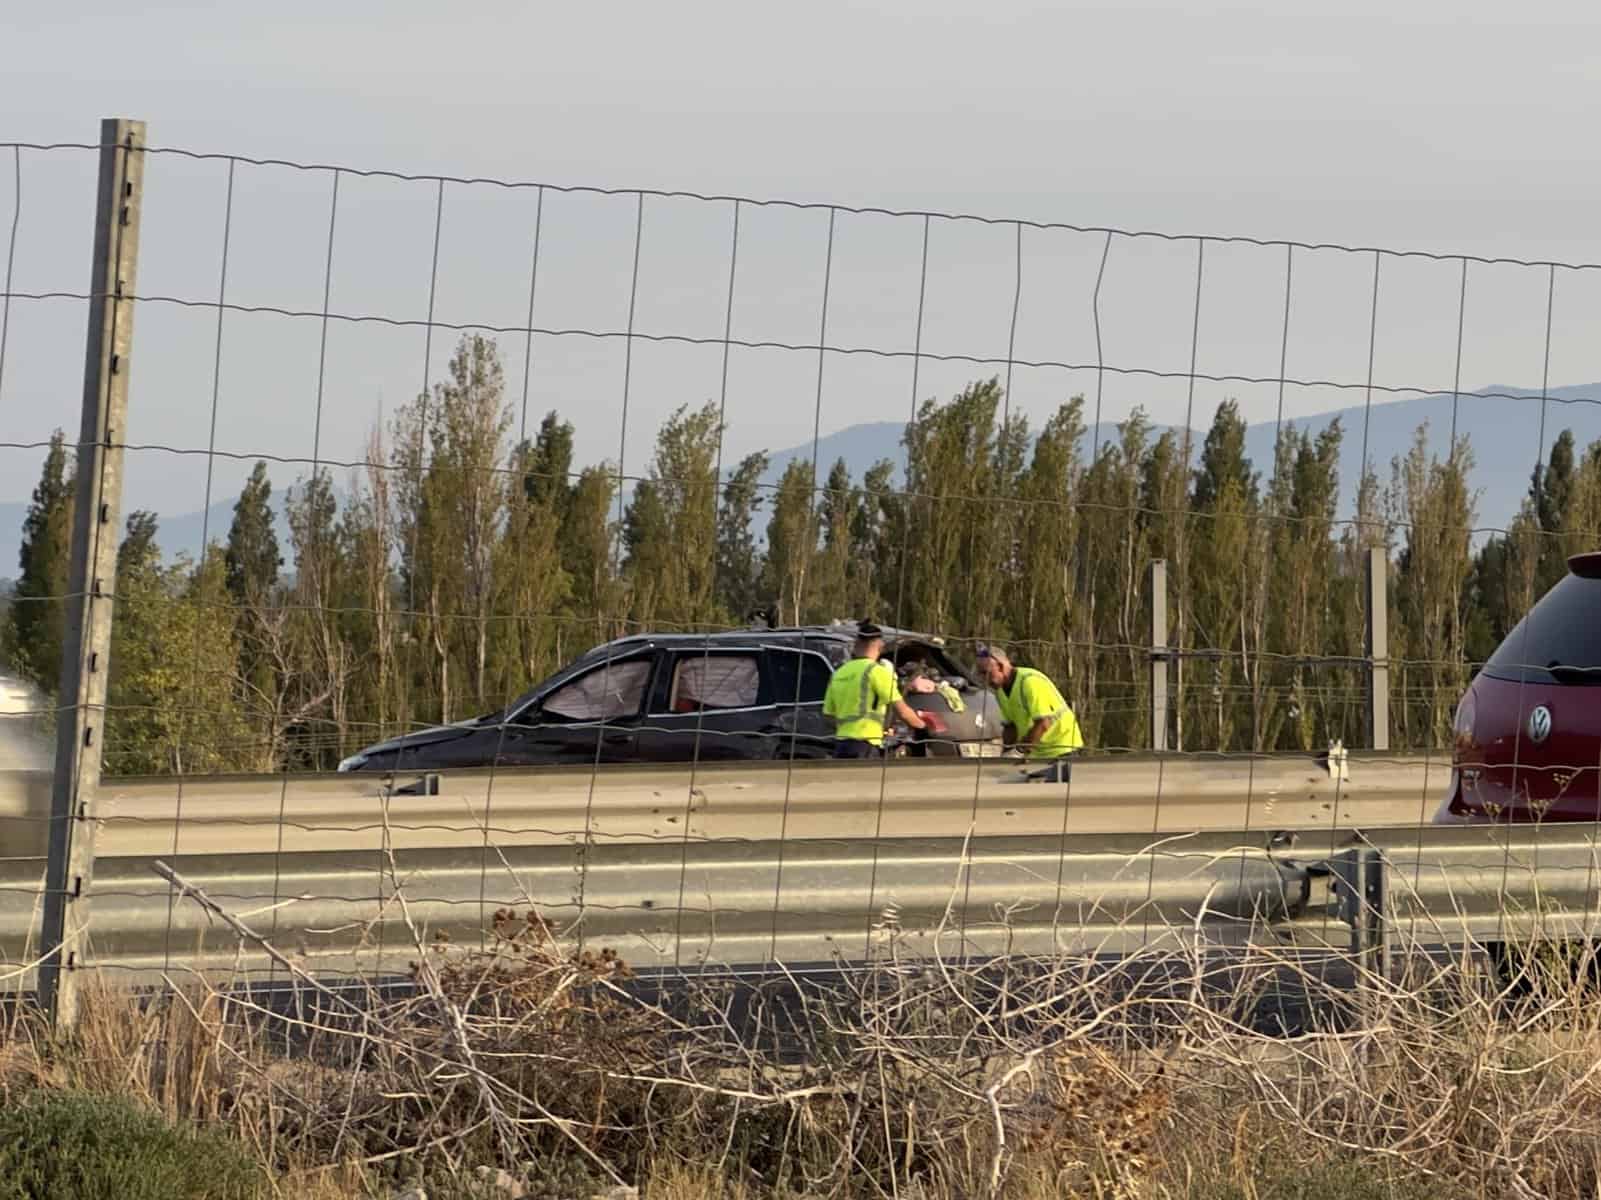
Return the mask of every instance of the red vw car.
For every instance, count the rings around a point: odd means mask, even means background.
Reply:
[[[1452,791],[1435,818],[1442,823],[1557,820],[1594,822],[1601,818],[1601,554],[1600,550],[1569,558],[1569,573],[1531,608],[1489,659],[1462,698],[1455,718]]]

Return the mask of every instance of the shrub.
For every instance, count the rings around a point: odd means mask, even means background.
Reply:
[[[221,1135],[166,1121],[121,1099],[79,1093],[35,1093],[0,1109],[0,1200],[56,1200],[63,1197],[94,1197],[98,1200],[256,1200],[269,1194],[265,1175],[239,1144]]]

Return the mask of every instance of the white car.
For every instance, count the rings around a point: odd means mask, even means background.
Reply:
[[[33,691],[30,686],[12,677],[0,675],[0,717],[21,716],[33,713],[37,709]]]

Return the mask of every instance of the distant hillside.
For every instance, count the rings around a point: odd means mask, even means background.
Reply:
[[[1456,406],[1457,431],[1470,437],[1476,465],[1471,480],[1480,493],[1477,524],[1483,529],[1502,528],[1509,522],[1525,495],[1534,462],[1563,428],[1572,429],[1580,449],[1601,437],[1601,402],[1600,383],[1553,389],[1546,404],[1543,433],[1538,390],[1495,385],[1460,397]],[[1349,509],[1362,462],[1364,419],[1367,425],[1367,457],[1384,482],[1388,482],[1391,459],[1408,451],[1415,429],[1427,421],[1431,450],[1443,457],[1451,431],[1452,399],[1448,394],[1374,403],[1369,413],[1360,405],[1293,419],[1297,427],[1318,431],[1338,416],[1346,429],[1341,458],[1342,514]],[[820,483],[836,460],[842,457],[857,481],[879,459],[888,458],[904,470],[903,422],[878,422],[853,426],[820,438],[817,449]],[[161,516],[159,541],[166,554],[197,553],[204,533],[212,540],[225,540],[232,520],[233,496],[213,504],[208,515],[197,512]],[[26,502],[0,502],[0,573],[15,574]],[[1274,428],[1271,422],[1250,425],[1246,448],[1256,469],[1265,477],[1272,468]],[[789,462],[812,457],[811,444],[773,451],[765,483],[775,484]],[[277,538],[287,551],[289,537],[282,511],[282,492],[274,492]],[[1101,428],[1102,443],[1117,435],[1110,421]],[[1198,455],[1205,428],[1195,431],[1194,453]],[[1087,432],[1081,451],[1089,459],[1092,435]]]
[[[212,505],[208,515],[199,511],[172,515],[160,515],[157,541],[169,558],[181,552],[196,555],[204,539],[219,542],[226,540],[232,521],[235,496]],[[22,529],[28,506],[25,502],[0,503],[0,572],[13,576],[18,568]],[[275,527],[281,548],[289,545],[288,525],[282,510],[282,496],[274,491]]]
[[[1458,433],[1469,436],[1475,462],[1471,483],[1480,491],[1477,525],[1485,529],[1505,527],[1525,496],[1536,457],[1543,458],[1563,428],[1572,429],[1580,450],[1601,437],[1601,402],[1601,383],[1551,390],[1546,407],[1542,446],[1540,393],[1497,385],[1459,397],[1455,408]],[[1352,503],[1362,461],[1364,426],[1366,420],[1367,457],[1383,483],[1388,483],[1391,459],[1408,451],[1416,429],[1427,421],[1430,450],[1443,458],[1451,434],[1452,398],[1448,393],[1373,404],[1370,412],[1360,405],[1292,419],[1297,429],[1321,430],[1338,416],[1345,430],[1340,467],[1343,515]],[[853,426],[818,441],[820,483],[835,460],[843,458],[856,480],[880,458],[889,458],[904,471],[903,423],[885,422]],[[1246,449],[1256,470],[1265,478],[1272,470],[1275,429],[1271,422],[1249,426]],[[773,485],[791,461],[811,458],[812,446],[806,445],[773,453],[766,482]],[[1116,437],[1115,424],[1102,423],[1101,443]],[[1086,433],[1081,450],[1087,460],[1091,455],[1092,431]],[[1194,455],[1198,458],[1205,428],[1194,431]]]

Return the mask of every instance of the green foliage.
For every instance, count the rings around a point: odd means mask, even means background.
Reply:
[[[860,566],[849,574],[844,608],[855,616],[877,613],[886,614],[897,624],[903,623],[906,606],[905,567],[905,497],[896,490],[894,463],[881,459],[865,473],[850,525],[853,559]]]
[[[1469,627],[1467,605],[1472,564],[1471,539],[1478,499],[1467,483],[1474,459],[1465,440],[1457,439],[1444,462],[1427,454],[1425,426],[1418,431],[1411,451],[1393,465],[1395,503],[1405,528],[1405,538],[1396,567],[1393,597],[1399,620],[1392,622],[1391,656],[1400,660],[1398,692],[1402,699],[1396,710],[1398,740],[1402,746],[1440,745],[1448,743],[1452,714],[1467,679],[1464,654]]]
[[[525,497],[530,504],[546,508],[553,513],[559,522],[565,517],[571,502],[574,484],[572,473],[574,429],[572,425],[561,420],[556,412],[550,412],[543,419],[532,447],[520,448],[518,457],[523,466],[522,481]]]
[[[717,534],[717,594],[728,616],[737,621],[747,618],[761,601],[761,554],[753,525],[765,500],[760,485],[770,461],[765,452],[756,452],[744,458],[732,472],[723,488]]]
[[[64,598],[68,590],[75,472],[68,468],[64,438],[58,429],[52,436],[24,523],[18,565],[20,569],[0,633],[0,654],[23,676],[52,694],[58,685],[64,630]]]
[[[1248,1189],[1232,1179],[1198,1179],[1190,1186],[1190,1200],[1431,1200],[1442,1193],[1427,1180],[1410,1173],[1402,1162],[1380,1163],[1354,1158],[1327,1161],[1313,1167],[1263,1156]]]
[[[639,624],[691,629],[714,625],[718,543],[717,526],[718,507],[717,464],[722,428],[716,404],[710,403],[695,411],[680,406],[661,427],[647,478],[638,483],[624,519],[625,575],[631,590],[630,617]]]
[[[277,582],[282,560],[274,526],[271,508],[272,489],[265,461],[257,461],[236,502],[225,555],[227,589],[235,604],[242,606],[258,603],[269,594]]]
[[[997,378],[971,385],[945,404],[925,401],[903,438],[907,453],[905,543],[905,592],[897,621],[938,634],[997,636],[1008,632],[996,625],[1000,583],[1012,557],[1017,508],[1013,505],[1027,434],[1022,418],[1000,421],[1003,394]]]
[[[1005,628],[1028,637],[1034,663],[1071,691],[1084,674],[1082,656],[1072,651],[1090,632],[1086,611],[1073,600],[1079,573],[1082,473],[1079,448],[1084,429],[1081,397],[1060,406],[1035,439],[1030,464],[1017,483],[1018,504],[1008,524],[1010,581],[1001,600]]]
[[[813,467],[811,461],[798,459],[788,464],[775,490],[771,517],[767,529],[767,548],[764,590],[774,603],[780,623],[797,623],[817,616],[814,597],[807,590],[808,577],[818,546],[818,526],[813,496]]]
[[[1368,549],[1383,548],[1390,573],[1394,744],[1439,744],[1472,663],[1482,660],[1564,568],[1566,556],[1601,543],[1601,441],[1579,452],[1570,433],[1558,435],[1507,532],[1473,545],[1472,453],[1465,440],[1432,457],[1423,430],[1383,483],[1371,464],[1354,483],[1355,522],[1339,520],[1341,427],[1279,429],[1271,462],[1251,463],[1240,406],[1226,399],[1203,434],[1155,428],[1138,409],[1086,458],[1082,398],[1069,397],[1033,432],[994,377],[921,404],[904,431],[905,475],[885,459],[855,479],[846,462],[791,461],[773,485],[764,450],[721,472],[723,427],[717,404],[679,407],[658,431],[652,458],[619,512],[619,469],[605,462],[574,470],[575,429],[553,412],[516,442],[496,343],[463,336],[443,375],[370,439],[365,463],[342,486],[325,470],[286,489],[287,546],[277,544],[267,465],[257,462],[240,493],[225,546],[208,546],[197,563],[163,564],[153,515],[132,513],[119,554],[107,768],[115,772],[332,767],[342,755],[411,726],[492,712],[580,652],[629,630],[725,628],[769,608],[785,623],[865,616],[953,639],[1003,639],[1065,687],[1092,746],[1136,749],[1150,744],[1150,562],[1167,561],[1170,667],[1169,744],[1183,750],[1311,750],[1336,739],[1360,745],[1366,719],[1361,667],[1329,660],[1363,655]],[[27,518],[15,600],[0,622],[0,653],[47,689],[58,674],[72,504],[71,468],[59,433],[46,456]]]
[[[136,511],[128,517],[126,536],[119,547],[104,769],[113,774],[200,773],[242,769],[253,761],[254,748],[236,695],[237,645],[222,550],[214,544],[196,567],[184,555],[171,565],[162,564],[154,515]]]
[[[586,468],[579,475],[559,536],[561,559],[572,579],[571,613],[575,619],[572,636],[579,643],[568,651],[585,649],[609,636],[619,618],[616,581],[614,577],[617,490],[619,485],[615,468],[606,463]]]
[[[0,1108],[0,1200],[59,1200],[66,1197],[93,1197],[97,1200],[253,1200],[271,1195],[268,1179],[238,1144],[220,1135],[172,1124],[121,1099],[81,1094],[40,1093]]]

